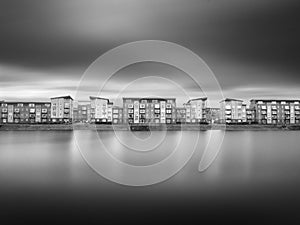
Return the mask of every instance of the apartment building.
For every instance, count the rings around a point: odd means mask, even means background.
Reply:
[[[255,122],[259,124],[299,124],[300,122],[300,100],[280,100],[270,99],[266,100],[262,99],[252,99],[250,102],[250,108],[255,111]]]
[[[61,96],[59,97],[55,97],[51,98],[51,119],[52,123],[72,123],[73,115],[73,98],[70,96]]]
[[[244,102],[242,100],[236,99],[227,98],[221,101],[220,102],[220,122],[223,123],[241,123],[246,122],[246,105],[242,103]]]
[[[247,124],[252,124],[256,123],[255,120],[255,110],[251,108],[248,106],[246,108],[246,120]]]
[[[177,107],[176,110],[176,123],[178,124],[182,124],[186,123],[186,108],[184,107]]]
[[[112,123],[115,124],[122,124],[123,122],[123,109],[121,107],[117,106],[113,106],[112,109]]]
[[[90,102],[82,101],[75,101],[73,104],[73,122],[83,122],[85,123],[90,122],[91,118],[91,106]]]
[[[159,124],[166,124],[176,123],[176,98],[123,98],[123,123],[136,124],[152,123]]]
[[[97,97],[90,96],[90,100],[91,110],[90,112],[91,116],[91,122],[94,123],[111,123],[112,121],[112,108],[113,104],[107,98]]]
[[[51,122],[50,113],[50,106],[51,106],[50,102],[4,102],[4,100],[1,104],[1,123],[5,124],[8,123],[12,124],[13,123],[21,123],[25,124],[28,123],[32,124],[37,123],[49,123]]]
[[[206,122],[212,124],[220,123],[220,108],[206,108]]]
[[[189,100],[188,102],[184,104],[184,106],[186,109],[186,123],[206,123],[206,114],[207,102],[207,98],[205,97],[201,98],[197,98]]]

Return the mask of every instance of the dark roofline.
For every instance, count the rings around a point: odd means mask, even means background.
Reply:
[[[100,99],[105,100],[109,102],[110,102],[108,98],[106,98],[95,96],[90,96],[90,98],[89,96],[90,100],[95,99]]]
[[[251,99],[250,102],[253,101],[263,101],[267,102],[278,101],[293,102],[298,101],[300,102],[300,99],[293,99],[295,100],[291,99]]]
[[[225,100],[225,102],[228,101],[236,101],[243,102],[243,100],[230,98],[226,98],[222,100],[218,103],[224,102]]]
[[[25,104],[32,104],[30,103],[38,104],[42,104],[51,103],[51,101],[0,101],[1,103],[14,104],[20,104],[18,103],[22,104],[20,103]]]
[[[206,101],[207,99],[207,97],[199,97],[201,98],[196,98],[188,100],[187,104],[188,103],[190,103],[192,101],[201,100]]]
[[[73,101],[73,98],[69,95],[67,96],[63,96],[53,97],[49,99],[57,99],[61,98],[68,99],[72,99]]]
[[[150,98],[145,97],[141,98],[137,97],[123,97],[122,99],[124,100],[129,99],[144,100],[176,100],[176,98],[162,98],[156,97],[158,98],[152,97],[154,98],[150,97],[152,98],[148,97]]]

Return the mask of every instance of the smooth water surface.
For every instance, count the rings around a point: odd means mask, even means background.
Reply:
[[[188,149],[190,143],[194,143],[195,137],[199,137],[199,143],[191,159],[181,171],[166,181],[153,186],[141,187],[130,187],[117,184],[107,180],[98,175],[83,159],[76,145],[74,133],[66,131],[34,131],[30,132],[16,131],[0,132],[0,179],[1,219],[6,220],[16,220],[23,223],[29,219],[64,220],[70,220],[83,221],[87,220],[112,221],[117,220],[146,223],[150,221],[155,222],[174,220],[182,221],[195,220],[210,222],[224,220],[239,221],[243,224],[249,221],[256,223],[267,221],[287,221],[297,219],[300,202],[300,131],[252,131],[226,132],[220,153],[208,170],[202,173],[198,173],[198,164],[211,132],[225,132],[223,131],[185,132],[182,136],[181,132],[167,132],[165,137],[160,140],[160,134],[156,133],[152,142],[153,146],[145,146],[150,148],[160,143],[155,150],[147,152],[130,152],[126,143],[120,143],[127,140],[129,147],[137,142],[130,132],[119,132],[121,139],[116,138],[113,132],[99,132],[98,136],[115,157],[127,163],[139,165],[148,165],[163,159],[169,155],[179,142]],[[98,148],[97,139],[94,131],[75,131],[77,137],[82,136],[86,144],[90,146],[88,153],[100,158],[103,150]],[[150,135],[138,131],[134,136],[139,139],[147,139]],[[120,170],[111,166],[115,173],[122,174]]]

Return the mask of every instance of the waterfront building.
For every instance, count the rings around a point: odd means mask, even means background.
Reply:
[[[61,96],[59,97],[55,97],[51,98],[51,117],[52,123],[72,123],[73,113],[73,98],[70,96]]]
[[[91,104],[90,102],[82,101],[75,101],[73,105],[73,122],[83,122],[85,123],[90,122],[91,118]]]
[[[113,106],[112,109],[112,119],[113,124],[122,124],[123,122],[123,109],[121,107],[117,106]]]
[[[186,123],[206,123],[206,114],[207,102],[207,98],[205,97],[201,98],[197,98],[189,100],[188,102],[184,104],[184,108],[186,109]]]
[[[90,99],[91,103],[91,122],[94,123],[111,123],[112,121],[112,103],[110,103],[109,99],[105,98],[97,97],[92,97],[91,95]]]
[[[1,105],[1,123],[5,124],[8,123],[12,124],[15,123],[20,123],[24,124],[28,123],[32,124],[37,123],[49,123],[51,122],[50,115],[50,106],[51,106],[50,102],[2,102]]]
[[[159,124],[166,124],[176,123],[176,98],[123,98],[123,123],[136,124],[152,123]]]
[[[242,106],[241,111],[241,115],[242,123],[246,123],[247,121],[247,105],[243,103]]]
[[[270,99],[266,100],[260,99],[252,99],[250,102],[250,108],[255,111],[255,122],[259,124],[284,124],[282,125],[291,124],[299,124],[300,122],[300,100],[280,100]]]
[[[227,98],[221,101],[220,102],[220,122],[223,123],[241,123],[246,122],[246,106],[244,105],[242,100]]]
[[[247,124],[252,124],[256,123],[255,120],[255,110],[251,108],[248,106],[246,108],[246,120]]]
[[[4,101],[0,101],[0,124],[2,124],[2,103],[4,103]]]
[[[176,110],[176,123],[179,124],[184,124],[186,121],[186,108],[184,107],[177,107]]]
[[[206,122],[211,124],[220,123],[220,108],[206,108]]]

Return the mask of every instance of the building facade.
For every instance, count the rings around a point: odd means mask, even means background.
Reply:
[[[253,124],[257,123],[255,121],[255,110],[251,108],[248,106],[246,108],[246,118],[247,124]]]
[[[73,122],[81,122],[86,123],[90,122],[91,118],[91,106],[90,102],[87,102],[77,101],[73,103]]]
[[[186,110],[186,123],[206,123],[206,114],[207,102],[207,98],[205,97],[203,98],[198,98],[189,100],[188,102],[184,104],[184,106]]]
[[[182,107],[177,107],[176,110],[176,123],[178,124],[182,124],[186,123],[186,108]]]
[[[299,124],[300,122],[300,100],[272,100],[252,99],[250,102],[250,108],[255,111],[255,122],[259,124],[281,124],[285,125],[292,124]]]
[[[227,98],[221,101],[220,102],[220,122],[223,123],[241,123],[246,122],[246,106],[244,105],[242,100]]]
[[[117,106],[113,106],[112,109],[112,123],[115,124],[122,124],[123,122],[123,109],[121,107]]]
[[[206,108],[206,122],[212,124],[220,123],[220,108]]]
[[[22,124],[49,123],[51,122],[51,118],[50,109],[51,105],[50,102],[2,102],[1,105],[1,123],[5,124],[20,123]]]
[[[51,98],[51,119],[52,123],[72,123],[73,115],[73,98],[70,96],[60,96],[62,97],[57,97]]]
[[[94,123],[111,123],[112,121],[112,103],[110,103],[109,99],[105,98],[97,97],[92,97],[91,95],[90,99],[91,109],[91,122]]]
[[[144,123],[151,124],[151,123],[158,124],[167,124],[176,123],[176,98],[123,98],[123,122],[130,124],[146,124]]]

